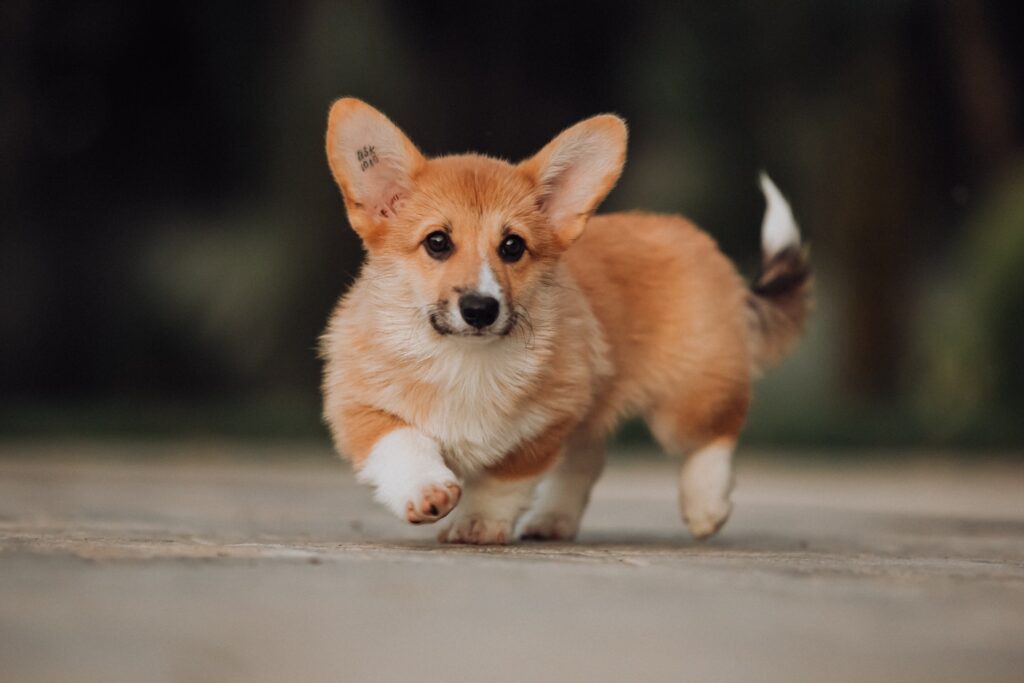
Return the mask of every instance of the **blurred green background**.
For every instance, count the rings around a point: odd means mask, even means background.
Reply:
[[[0,9],[0,435],[219,435],[327,439],[319,420],[317,337],[334,302],[356,273],[362,254],[326,167],[322,144],[328,105],[340,95],[360,96],[390,115],[428,155],[476,151],[515,160],[527,156],[575,120],[609,110],[625,116],[632,128],[628,168],[604,210],[640,208],[687,214],[708,230],[748,276],[756,270],[762,199],[755,186],[757,170],[767,168],[790,199],[813,253],[818,295],[808,338],[796,354],[758,386],[747,442],[789,447],[900,446],[1022,449],[1024,441],[1024,19],[1018,2],[800,1],[766,3],[210,2],[148,3],[87,1],[72,3],[5,0]]]

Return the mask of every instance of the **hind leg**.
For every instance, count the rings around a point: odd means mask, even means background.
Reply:
[[[746,383],[738,382],[733,387],[717,386],[717,391],[698,392],[659,408],[648,420],[652,431],[665,450],[683,455],[678,485],[680,512],[691,533],[698,539],[709,538],[723,526],[733,509],[730,497],[734,484],[732,461],[738,434],[745,420],[749,397]]]
[[[732,510],[730,496],[734,483],[732,468],[732,458],[735,442],[730,439],[721,439],[700,447],[688,456],[681,467],[679,481],[679,503],[682,516],[692,534],[699,539],[707,538],[716,533],[726,522]]]
[[[525,539],[542,540],[572,540],[578,532],[582,515],[589,500],[591,490],[604,469],[605,455],[603,440],[589,437],[578,434],[572,438],[562,459],[540,484],[538,499],[526,518],[522,527],[521,537]]]

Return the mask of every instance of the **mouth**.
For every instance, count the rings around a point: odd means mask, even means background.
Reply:
[[[441,336],[447,336],[457,333],[448,323],[443,314],[437,311],[432,311],[429,316],[429,321],[433,329]]]
[[[508,316],[506,323],[501,329],[494,329],[490,328],[461,330],[452,326],[443,312],[435,309],[428,316],[430,324],[434,331],[441,336],[454,336],[466,338],[481,338],[508,337],[516,327],[518,318],[514,312]]]

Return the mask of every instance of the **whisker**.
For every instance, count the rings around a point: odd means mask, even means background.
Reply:
[[[524,346],[528,350],[533,350],[535,341],[535,331],[533,322],[529,312],[522,304],[514,303],[513,308],[514,324],[513,328],[515,332],[523,335]]]

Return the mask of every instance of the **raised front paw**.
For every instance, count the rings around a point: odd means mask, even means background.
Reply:
[[[461,495],[461,487],[454,482],[448,482],[442,485],[432,484],[424,486],[416,498],[407,502],[405,509],[407,519],[411,524],[433,523],[449,514],[458,503]]]
[[[457,477],[446,465],[435,442],[411,427],[393,430],[376,443],[356,475],[358,481],[372,485],[375,490],[375,498],[400,518],[414,524],[432,523],[446,516],[459,502],[461,490]]]
[[[512,536],[512,520],[502,520],[490,519],[477,515],[464,515],[458,517],[446,528],[439,533],[438,538],[439,542],[484,545],[502,545],[508,543]]]

